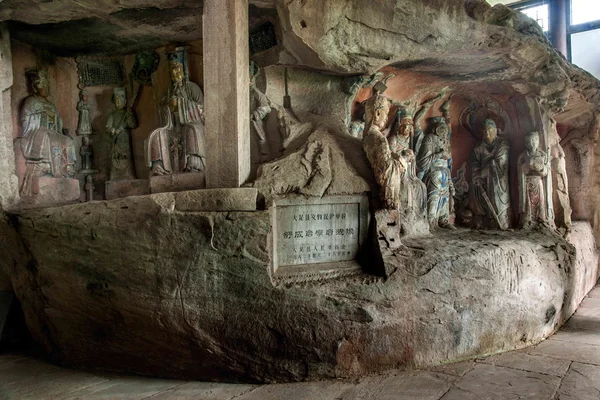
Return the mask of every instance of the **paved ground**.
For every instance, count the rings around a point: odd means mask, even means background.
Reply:
[[[166,380],[83,372],[64,369],[18,354],[0,355],[0,399],[143,399],[162,400],[185,399],[212,400],[366,400],[473,400],[477,399],[508,400],[577,400],[600,399],[600,284],[586,298],[574,317],[553,337],[532,348],[479,360],[438,367],[430,371],[394,372],[353,381],[336,381],[257,386]]]

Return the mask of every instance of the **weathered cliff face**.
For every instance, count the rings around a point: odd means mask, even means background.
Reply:
[[[162,194],[15,213],[12,219],[32,258],[8,268],[33,336],[55,360],[72,366],[94,367],[181,378],[252,381],[284,381],[360,375],[389,368],[433,365],[525,346],[543,339],[568,318],[597,277],[597,257],[589,224],[577,223],[570,239],[577,247],[552,234],[517,232],[506,233],[461,231],[405,241],[406,253],[383,254],[390,277],[386,280],[367,273],[373,266],[366,263],[364,275],[299,285],[273,285],[269,272],[271,220],[268,212],[208,212],[186,211],[193,196]]]

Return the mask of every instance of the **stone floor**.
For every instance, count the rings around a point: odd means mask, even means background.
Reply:
[[[132,399],[265,400],[366,400],[370,399],[385,400],[425,400],[526,399],[541,400],[545,399],[576,400],[600,399],[600,284],[588,295],[575,315],[556,335],[532,348],[477,360],[438,367],[428,371],[397,371],[350,381],[343,380],[306,383],[263,385],[224,384],[167,380],[84,372],[65,369],[19,354],[0,354],[0,399]]]

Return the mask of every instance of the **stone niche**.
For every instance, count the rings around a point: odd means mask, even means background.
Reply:
[[[111,200],[35,209],[13,208],[0,225],[11,246],[0,246],[2,276],[9,276],[34,339],[55,362],[74,367],[99,368],[182,379],[258,382],[276,382],[355,377],[394,368],[423,368],[531,346],[553,334],[571,315],[598,279],[598,188],[595,156],[600,98],[597,81],[559,57],[533,21],[502,6],[491,8],[484,1],[440,0],[417,2],[338,0],[275,0],[269,13],[283,23],[278,52],[262,68],[256,84],[273,105],[263,121],[270,141],[268,157],[255,163],[256,178],[243,189],[203,190],[148,194]],[[378,177],[351,122],[361,123],[363,101],[371,98],[379,82],[388,88],[379,92],[394,102],[418,105],[442,93],[423,117],[423,130],[429,130],[428,118],[442,115],[441,105],[453,94],[449,110],[451,128],[452,178],[469,175],[469,167],[463,168],[480,137],[476,128],[484,118],[493,118],[511,145],[508,159],[511,206],[518,208],[517,162],[530,130],[544,132],[543,149],[563,143],[564,161],[569,181],[554,187],[569,191],[574,212],[570,228],[560,225],[567,213],[564,193],[554,199],[554,227],[520,230],[514,215],[508,230],[468,228],[429,230],[429,225],[411,230],[402,208],[384,209]],[[143,163],[142,141],[157,125],[150,112],[133,134],[136,169]],[[74,76],[59,85],[62,70],[75,68],[73,62],[58,58],[53,76],[57,86],[70,85],[68,126],[74,126]],[[158,92],[145,88],[137,111],[149,110]],[[394,128],[398,105],[393,105],[383,130]],[[159,71],[153,84],[165,86],[169,76]],[[291,107],[283,107],[286,85]],[[129,69],[133,60],[128,55],[123,64]],[[358,87],[349,84],[348,78],[360,80]],[[101,92],[106,105],[109,92]]]
[[[179,174],[149,178],[150,169],[145,159],[144,142],[152,131],[161,126],[160,103],[169,86],[169,69],[164,47],[154,49],[160,58],[158,67],[140,91],[133,108],[137,121],[137,127],[131,130],[131,149],[133,153],[135,179],[110,181],[112,138],[106,129],[107,117],[114,109],[112,98],[115,87],[125,87],[127,103],[131,105],[139,87],[138,82],[132,82],[130,74],[134,66],[136,54],[114,56],[80,57],[71,58],[54,56],[22,42],[11,40],[13,81],[11,102],[13,134],[16,164],[16,173],[19,179],[19,187],[22,187],[26,168],[19,136],[21,125],[19,113],[24,99],[32,93],[26,74],[27,69],[41,68],[48,71],[50,100],[55,106],[69,135],[73,140],[77,158],[74,179],[54,182],[52,178],[43,178],[35,188],[36,195],[29,198],[24,198],[24,202],[42,206],[86,200],[84,187],[86,174],[83,170],[81,153],[82,137],[76,132],[79,118],[77,105],[82,84],[93,85],[85,87],[91,109],[90,113],[91,133],[90,138],[93,154],[95,199],[112,199],[134,195],[205,188],[204,174]],[[96,73],[96,81],[83,82],[87,78],[82,75],[81,64],[94,63],[104,63],[111,62],[120,67],[121,83],[102,82],[100,74]],[[187,44],[189,79],[203,87],[202,41],[194,41]]]

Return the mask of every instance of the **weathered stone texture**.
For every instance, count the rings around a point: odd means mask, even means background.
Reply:
[[[13,145],[13,127],[11,113],[11,88],[13,84],[12,57],[10,37],[6,24],[0,24],[0,205],[7,206],[15,202],[19,199],[18,190],[18,181],[15,171],[15,157]]]
[[[319,197],[326,195],[360,194],[374,189],[371,183],[374,179],[360,141],[348,135],[334,131],[325,126],[318,126],[315,128],[309,127],[308,133],[298,134],[297,140],[304,136],[305,144],[296,150],[291,150],[282,158],[262,165],[259,170],[257,179],[253,184],[267,200],[277,196],[293,193]]]
[[[34,337],[57,360],[70,365],[124,370],[146,374],[199,379],[263,381],[286,381],[335,376],[353,376],[395,367],[426,366],[524,346],[548,336],[569,316],[563,314],[563,298],[580,289],[572,286],[575,248],[556,235],[537,233],[481,233],[464,231],[406,241],[406,254],[395,253],[385,259],[391,275],[386,281],[367,275],[298,286],[274,286],[268,274],[270,225],[269,212],[178,212],[176,194],[160,194],[15,213],[13,220],[33,259],[12,269],[12,282]]]

